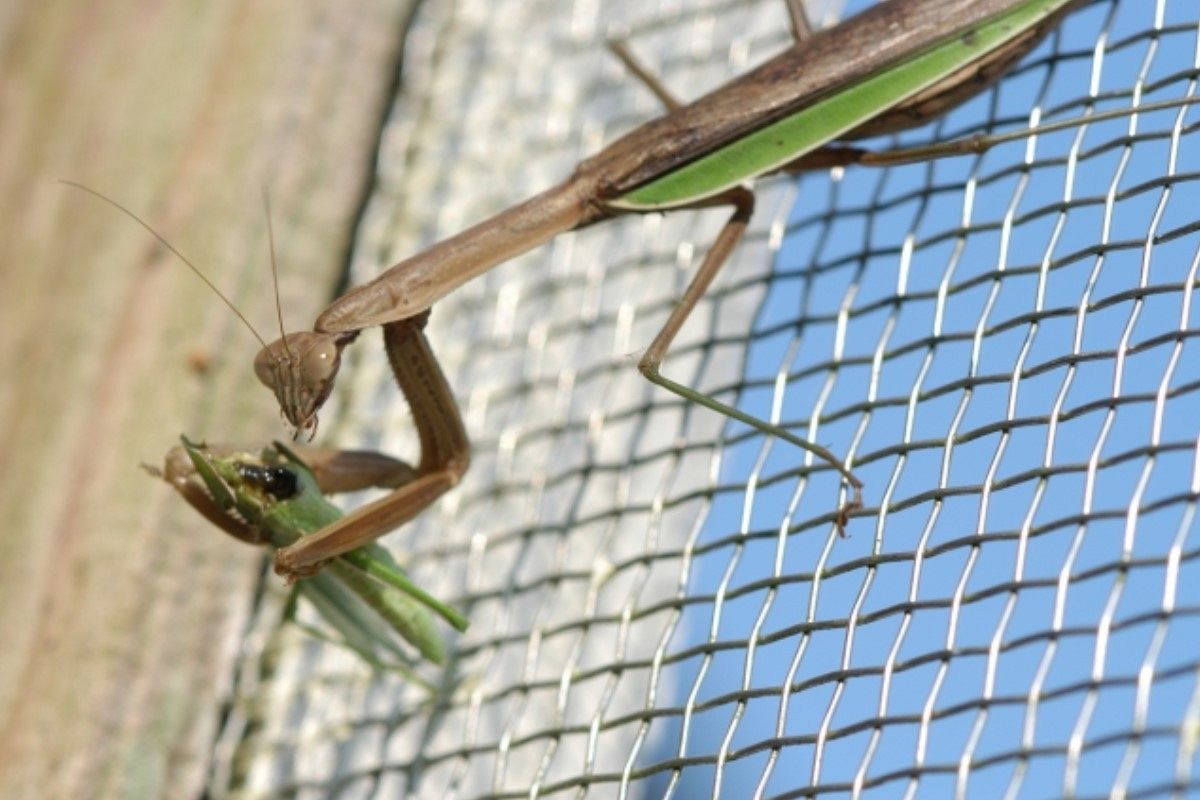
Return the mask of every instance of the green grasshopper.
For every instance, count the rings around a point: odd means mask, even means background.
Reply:
[[[848,466],[827,449],[661,375],[660,366],[674,338],[743,235],[755,206],[750,182],[762,176],[850,164],[892,164],[944,155],[982,152],[997,142],[1079,124],[1075,120],[995,137],[975,137],[914,150],[874,153],[850,146],[829,144],[899,131],[929,121],[990,86],[1084,0],[889,0],[827,30],[811,33],[798,0],[787,0],[795,44],[759,67],[684,105],[637,63],[621,43],[612,49],[665,104],[668,112],[626,134],[580,164],[565,181],[391,267],[375,279],[345,293],[319,314],[312,331],[287,334],[261,349],[255,360],[256,375],[273,391],[294,437],[315,436],[318,412],[332,391],[343,351],[367,327],[382,326],[385,351],[415,420],[422,454],[416,467],[394,461],[395,470],[381,469],[378,458],[328,452],[340,465],[340,488],[385,487],[393,491],[276,553],[275,571],[290,578],[312,574],[328,561],[410,520],[459,481],[469,465],[470,449],[457,405],[420,328],[431,305],[468,280],[563,233],[627,214],[727,206],[733,210],[678,304],[639,362],[639,370],[656,385],[813,453],[840,473],[851,492],[834,519],[839,531],[862,504],[862,484]],[[1183,101],[1091,115],[1087,122],[1187,102]]]
[[[149,472],[164,479],[204,516],[240,541],[277,548],[289,546],[312,532],[336,521],[342,513],[323,498],[317,478],[296,453],[280,443],[257,454],[193,444],[184,437],[182,446],[171,449],[161,470],[147,466]],[[461,632],[469,625],[464,616],[416,586],[383,548],[370,543],[331,560],[324,571],[298,583],[295,596],[305,597],[339,636],[335,641],[348,647],[373,666],[399,670],[421,684],[427,684],[415,673],[416,661],[396,641],[396,634],[415,649],[423,659],[439,665],[445,662],[445,648],[432,616],[436,614]]]

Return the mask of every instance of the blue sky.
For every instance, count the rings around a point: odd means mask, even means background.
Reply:
[[[1196,478],[1198,347],[1184,332],[1197,329],[1186,286],[1200,252],[1198,135],[1171,136],[1179,111],[1140,116],[1132,149],[1127,119],[1046,136],[1009,144],[988,154],[883,170],[860,168],[804,176],[746,356],[746,383],[738,406],[763,417],[778,399],[784,421],[803,433],[819,404],[819,441],[840,455],[852,452],[869,507],[839,540],[828,522],[840,485],[827,468],[808,475],[796,450],[730,424],[719,491],[700,539],[692,596],[672,652],[695,651],[676,666],[674,707],[695,702],[685,752],[706,762],[684,769],[677,797],[708,796],[717,773],[712,758],[729,740],[721,781],[727,796],[749,796],[761,780],[768,798],[813,785],[822,796],[841,793],[861,772],[867,797],[951,796],[957,787],[973,797],[1106,795],[1115,782],[1147,792],[1171,780],[1180,744],[1178,730],[1196,689],[1200,565],[1190,499]],[[1056,120],[1082,114],[1092,93],[1097,109],[1125,107],[1139,82],[1147,103],[1194,94],[1198,7],[1175,0],[1159,6],[1152,2],[1098,3],[1076,13],[996,89],[902,140],[917,142],[1029,124],[1031,107]],[[773,736],[785,710],[778,761],[751,746]],[[674,756],[683,718],[675,717],[666,750],[646,754],[649,763]],[[781,400],[774,395],[775,376],[788,374]],[[1200,111],[1187,110],[1182,126],[1195,126]],[[1093,60],[1102,36],[1108,50]]]

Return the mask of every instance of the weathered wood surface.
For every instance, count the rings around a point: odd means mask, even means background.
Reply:
[[[93,198],[56,182],[68,177],[109,193],[148,219],[212,277],[270,338],[274,327],[260,186],[268,185],[273,196],[285,311],[293,326],[306,326],[333,291],[365,184],[382,109],[397,67],[410,0],[369,0],[357,3],[219,0],[203,3],[17,0],[0,5],[0,368],[0,746],[0,797],[187,797],[198,793],[230,663],[260,567],[256,555],[225,539],[137,468],[140,461],[157,461],[179,434],[256,442],[279,434],[274,402],[249,371],[256,344],[200,282],[136,225]]]

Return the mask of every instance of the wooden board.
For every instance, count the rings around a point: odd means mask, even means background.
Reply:
[[[273,198],[285,313],[291,327],[305,327],[333,293],[371,167],[377,130],[397,69],[411,0],[367,0],[358,3],[219,0],[203,3],[13,0],[0,9],[0,365],[0,733],[0,797],[190,797],[200,790],[231,660],[259,576],[261,557],[220,535],[138,468],[139,461],[157,462],[179,434],[260,443],[280,434],[273,398],[252,379],[253,338],[203,285],[138,226],[94,198],[56,182],[71,178],[110,194],[151,222],[219,284],[269,338],[276,336],[260,190],[267,185]]]

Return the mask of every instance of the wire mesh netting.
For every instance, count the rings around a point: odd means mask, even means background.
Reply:
[[[841,539],[832,524],[842,493],[836,473],[805,454],[648,385],[634,367],[726,216],[722,211],[623,219],[564,237],[471,283],[435,308],[430,336],[461,401],[475,451],[464,485],[422,518],[386,539],[422,584],[470,614],[435,698],[279,623],[280,600],[268,591],[255,616],[214,760],[213,795],[254,797],[438,797],[1193,796],[1200,715],[1200,547],[1194,513],[1200,490],[1200,365],[1192,300],[1200,259],[1197,113],[1184,107],[1010,143],[988,154],[881,170],[857,168],[762,182],[752,230],[675,345],[663,372],[832,448],[866,481],[866,508]],[[659,110],[603,47],[607,36],[628,32],[633,49],[680,95],[692,98],[783,48],[790,39],[782,2],[465,0],[426,3],[411,35],[403,83],[382,137],[376,187],[357,232],[353,282],[564,176],[577,160]],[[1080,10],[994,89],[903,140],[920,143],[1194,94],[1200,7],[1190,0],[1099,0]],[[341,384],[334,435],[343,442],[413,453],[410,425],[381,355],[368,343]]]

